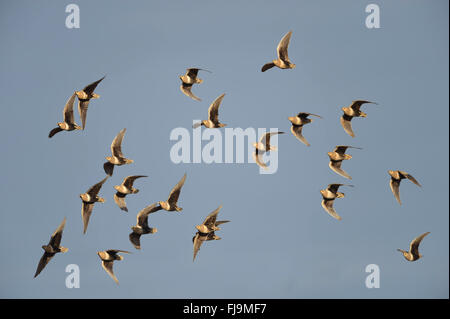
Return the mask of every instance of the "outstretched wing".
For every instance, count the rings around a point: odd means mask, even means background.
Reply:
[[[117,284],[119,283],[118,280],[114,274],[113,269],[113,261],[106,261],[102,260],[102,266],[103,268],[108,274]]]
[[[54,136],[55,134],[60,132],[64,130],[63,129],[62,130],[59,126],[55,128],[50,131],[48,137],[50,138]]]
[[[158,203],[154,203],[150,205],[149,205],[140,211],[137,215],[137,225],[141,226],[142,227],[148,227],[148,215],[162,209],[160,205]]]
[[[61,241],[63,232],[66,222],[66,218],[64,217],[63,221],[61,223],[52,235],[50,240],[49,243],[53,248],[59,248],[60,246]]]
[[[186,174],[184,174],[184,176],[182,178],[175,186],[171,191],[168,198],[168,201],[170,205],[173,205],[177,203],[181,190],[181,189],[185,182],[186,176]]]
[[[418,186],[421,187],[421,184],[411,175],[403,171],[400,171],[400,173],[411,181]]]
[[[302,130],[303,126],[299,125],[292,125],[291,127],[291,131],[294,136],[303,143],[308,146],[310,146],[310,145],[306,139],[302,134]]]
[[[145,177],[149,177],[148,176],[142,175],[135,175],[133,176],[129,176],[124,179],[123,184],[126,188],[131,189],[133,186],[134,181],[139,178]]]
[[[329,164],[330,169],[334,171],[336,173],[346,178],[351,179],[352,179],[350,175],[342,169],[341,170],[342,161],[330,161]]]
[[[87,229],[94,205],[95,204],[85,203],[87,202],[82,202],[82,211],[83,229],[83,234],[85,234]]]
[[[283,61],[289,61],[288,52],[288,47],[290,42],[291,34],[292,36],[292,31],[289,31],[280,41],[277,47],[277,50],[278,58]]]
[[[131,243],[132,243],[136,250],[137,249],[141,249],[140,238],[141,236],[142,235],[137,233],[133,232],[129,234],[129,239]]]
[[[97,196],[101,188],[105,182],[109,177],[110,176],[107,176],[99,182],[89,188],[86,193],[93,197]]]
[[[45,267],[53,257],[54,255],[55,254],[50,254],[46,252],[45,251],[39,262],[37,269],[35,273],[34,278],[38,276]]]
[[[216,225],[216,219],[219,212],[222,207],[222,205],[220,205],[220,206],[208,215],[203,222],[203,224],[209,228]]]
[[[105,77],[105,76],[100,79],[86,86],[83,90],[89,97],[92,93],[93,93],[97,86]]]
[[[401,203],[399,191],[400,183],[401,180],[397,180],[391,177],[390,182],[390,187],[398,203],[401,205],[403,203]]]
[[[276,65],[272,62],[270,62],[265,64],[264,64],[261,70],[263,72],[264,72],[269,69],[270,69]]]
[[[124,157],[122,153],[121,146],[124,135],[126,131],[126,128],[123,128],[116,136],[113,141],[111,145],[111,151],[112,155],[116,157],[122,158]]]
[[[201,246],[205,240],[206,237],[205,236],[201,236],[199,235],[201,234],[197,233],[194,238],[193,241],[193,262],[195,259],[197,254],[200,249]]]
[[[209,120],[216,124],[219,124],[219,120],[218,115],[219,115],[218,111],[221,103],[225,95],[225,93],[221,95],[213,101],[208,110],[208,116]]]
[[[351,102],[353,103],[350,106],[353,110],[358,111],[359,111],[361,106],[364,104],[369,103],[376,104],[376,103],[364,100],[356,100]]]
[[[335,200],[322,200],[322,202],[321,204],[324,209],[329,215],[338,220],[339,220],[343,219],[338,215],[334,209],[333,205],[334,201]]]
[[[180,86],[180,90],[187,96],[197,101],[201,101],[201,99],[193,94],[191,90],[192,88],[192,84],[188,84],[182,83]]]
[[[71,97],[68,100],[63,110],[63,121],[69,124],[73,124],[74,122],[74,117],[73,108],[76,95],[74,92]]]
[[[415,238],[410,244],[410,249],[409,249],[411,254],[416,257],[420,257],[419,251],[419,247],[420,243],[424,237],[428,235],[431,232],[427,232]]]
[[[252,153],[253,158],[257,165],[265,169],[268,169],[267,164],[265,164],[262,160],[262,154],[265,152],[262,152],[257,149]]]
[[[340,118],[340,122],[346,133],[353,137],[355,137],[355,135],[352,129],[351,121],[352,117],[345,114],[343,114]]]
[[[118,192],[117,191],[115,195],[114,193],[114,200],[115,202],[121,210],[128,212],[128,211],[125,200],[126,195]]]

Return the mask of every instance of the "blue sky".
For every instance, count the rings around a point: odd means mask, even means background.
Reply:
[[[448,123],[448,1],[280,1],[202,1],[74,1],[80,8],[80,29],[65,28],[67,1],[3,1],[0,5],[0,34],[2,41],[0,67],[3,119],[0,129],[2,138],[0,247],[5,257],[0,260],[0,298],[449,298]],[[222,93],[226,93],[219,116],[230,127],[278,128],[289,133],[278,137],[279,168],[276,174],[260,175],[256,164],[174,164],[170,159],[170,130],[179,127],[191,128],[192,120],[205,118],[209,104]],[[124,154],[136,162],[116,169],[101,191],[106,203],[96,204],[86,236],[82,234],[81,203],[78,195],[105,176],[102,166],[113,138],[124,126],[127,130],[122,146]],[[333,182],[348,183],[329,169],[327,153],[336,145],[353,145],[364,149],[348,151],[354,158],[343,165],[356,187],[343,190],[347,196],[334,204],[343,221],[334,220],[320,207],[320,189]],[[61,119],[62,109],[70,94],[107,74],[95,92],[101,96],[90,104],[85,131],[63,132],[48,140],[47,134]],[[185,172],[188,176],[179,200],[183,213],[159,212],[149,217],[150,225],[158,228],[158,234],[142,236],[142,251],[136,251],[127,238],[138,211],[149,204],[164,199]],[[192,238],[197,224],[222,203],[220,218],[231,220],[218,234],[223,240],[205,243],[192,264]],[[70,252],[56,255],[38,277],[32,279],[42,251],[42,247],[65,216],[67,220],[62,243]],[[355,139],[347,135],[339,124],[340,109],[356,99],[367,99],[380,104],[362,107],[368,118],[353,120]],[[293,31],[288,54],[297,67],[292,70],[273,69],[261,74],[260,66],[276,57],[275,47],[288,30]],[[121,212],[113,200],[114,188],[126,175],[149,175],[135,182],[140,194],[127,197],[128,213]],[[213,71],[200,76],[205,82],[192,89],[202,102],[191,100],[179,91],[179,77],[187,67],[200,67]],[[306,147],[290,134],[288,117],[302,111],[324,116],[303,130],[312,147]],[[132,251],[113,267],[121,285],[117,286],[100,266],[97,250],[120,249]],[[389,188],[388,169],[409,171],[423,185],[422,189],[405,180],[401,186],[402,207],[397,204]],[[406,262],[396,248],[408,249],[411,239],[430,230],[420,247],[424,258],[414,263]],[[380,5],[381,29],[367,29],[365,7],[372,2]],[[65,266],[76,263],[80,268],[80,289],[65,288]],[[380,289],[367,289],[365,285],[367,264],[380,266]]]

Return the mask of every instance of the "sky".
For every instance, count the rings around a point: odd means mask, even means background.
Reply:
[[[448,203],[449,149],[449,84],[448,1],[225,1],[110,1],[1,1],[0,8],[2,123],[0,127],[2,154],[1,177],[2,211],[0,217],[0,298],[437,298],[449,298],[449,207]],[[278,170],[273,174],[260,174],[255,163],[172,163],[170,156],[172,129],[185,128],[192,133],[192,120],[206,119],[209,104],[222,93],[226,93],[220,109],[220,120],[231,128],[276,128],[287,133],[278,137]],[[107,202],[96,204],[85,236],[82,231],[80,194],[105,177],[103,166],[113,138],[123,128],[127,128],[122,147],[124,155],[135,163],[118,167],[99,193]],[[90,102],[85,131],[62,132],[49,139],[48,132],[62,120],[62,110],[70,94],[105,75],[95,92],[101,97]],[[159,232],[141,237],[142,250],[135,250],[127,238],[139,210],[166,197],[185,172],[187,176],[179,201],[183,213],[161,211],[151,215],[148,223]],[[205,243],[192,263],[192,239],[196,225],[221,204],[219,219],[232,220],[216,233],[223,239]],[[37,278],[32,279],[46,243],[65,216],[67,220],[61,244],[70,251],[55,256]],[[260,67],[276,57],[276,45],[289,30],[293,31],[288,55],[297,68],[288,71],[274,68],[262,73]],[[331,183],[352,183],[355,187],[342,189],[346,197],[335,201],[335,208],[343,220],[332,219],[321,207],[321,190]],[[342,108],[358,98],[379,103],[361,107],[368,116],[352,120],[355,139],[346,134],[339,122]],[[337,144],[361,147],[347,151],[354,157],[342,166],[353,178],[351,182],[328,169],[328,154]],[[114,188],[128,175],[149,175],[134,184],[141,192],[126,197],[129,213],[121,211],[113,201]],[[288,117],[303,111],[322,115],[302,131],[312,146],[301,144],[290,132]],[[201,101],[197,102],[179,92],[180,76],[189,67],[199,67],[212,71],[198,73],[205,82],[192,88]],[[406,179],[400,186],[402,206],[397,203],[389,187],[388,169],[408,171],[422,184],[421,189]],[[119,286],[102,269],[97,250],[118,249],[131,251],[113,265]],[[415,262],[407,262],[396,249],[408,249],[412,238],[429,231],[419,248],[423,258]],[[72,2],[80,7],[80,28],[67,29],[65,7]],[[370,29],[365,26],[367,4],[380,5],[380,29]],[[379,265],[380,288],[366,288],[366,265]],[[80,271],[80,288],[66,288],[67,266],[76,263]],[[81,122],[75,105],[75,122]]]

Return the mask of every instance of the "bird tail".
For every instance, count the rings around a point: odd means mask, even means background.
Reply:
[[[197,78],[196,81],[197,84],[200,84],[204,81],[201,79]]]
[[[63,253],[67,252],[68,250],[68,248],[64,247],[60,247],[60,251]]]
[[[105,199],[101,197],[99,197],[98,200],[98,202],[103,203],[105,202]]]
[[[363,112],[360,112],[360,116],[363,117],[367,117],[367,114]]]
[[[91,98],[93,99],[97,99],[101,96],[99,94],[93,93]]]
[[[353,157],[352,156],[348,154],[344,154],[344,158],[345,160],[349,160]]]
[[[130,164],[134,162],[134,160],[130,159],[126,159],[126,164]]]
[[[344,198],[345,196],[345,194],[341,192],[337,192],[337,198]]]

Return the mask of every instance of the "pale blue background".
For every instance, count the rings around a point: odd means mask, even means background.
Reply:
[[[74,1],[81,9],[81,29],[65,28],[65,7],[71,1],[2,1],[0,5],[0,33],[1,43],[0,77],[2,116],[0,251],[0,298],[449,298],[448,123],[448,1],[203,1]],[[288,134],[279,137],[279,171],[273,175],[259,175],[256,164],[173,164],[169,157],[169,132],[176,127],[191,127],[193,119],[204,119],[210,102],[223,92],[227,92],[220,111],[222,121],[232,127],[278,128],[289,133],[289,117],[303,110],[324,116],[303,130],[312,147],[307,147]],[[125,126],[127,130],[123,145],[124,154],[136,163],[117,168],[101,192],[107,202],[95,206],[87,234],[82,236],[81,203],[78,195],[105,176],[102,166],[114,136]],[[329,170],[327,154],[337,144],[360,146],[364,150],[350,150],[354,158],[343,166],[353,177],[354,188],[345,189],[346,197],[334,203],[343,220],[338,222],[322,211],[320,189],[332,182],[349,182]],[[48,140],[47,133],[60,121],[63,105],[72,92],[107,74],[106,78],[95,91],[102,96],[90,104],[85,132],[63,132]],[[136,251],[127,240],[137,212],[148,204],[163,199],[186,171],[187,179],[180,198],[183,214],[159,212],[148,220],[160,232],[142,237],[142,251]],[[205,244],[192,264],[192,240],[195,225],[220,204],[224,205],[219,217],[232,220],[219,233],[223,240]],[[56,256],[36,280],[32,278],[48,238],[66,215],[67,223],[62,242],[70,251]],[[359,98],[379,102],[363,108],[369,117],[353,121],[356,138],[349,137],[339,124],[340,108]],[[297,66],[294,70],[273,69],[261,74],[260,67],[276,56],[275,47],[288,30],[294,30],[288,54]],[[178,76],[191,66],[205,67],[214,73],[201,73],[204,83],[193,88],[203,102],[192,101],[180,92]],[[120,212],[113,200],[113,185],[119,184],[126,175],[150,175],[135,182],[141,193],[127,197],[129,213]],[[114,267],[121,286],[116,286],[101,267],[96,251],[113,248],[133,251]],[[397,204],[389,188],[388,169],[404,169],[422,182],[422,189],[405,180],[401,185],[402,207]],[[411,239],[426,231],[432,232],[420,245],[424,258],[412,264],[404,260],[396,248],[408,249]],[[365,6],[371,2],[381,5],[381,29],[365,28]],[[65,266],[72,263],[81,266],[81,289],[65,288]],[[374,263],[381,267],[381,289],[365,288],[365,266]]]

